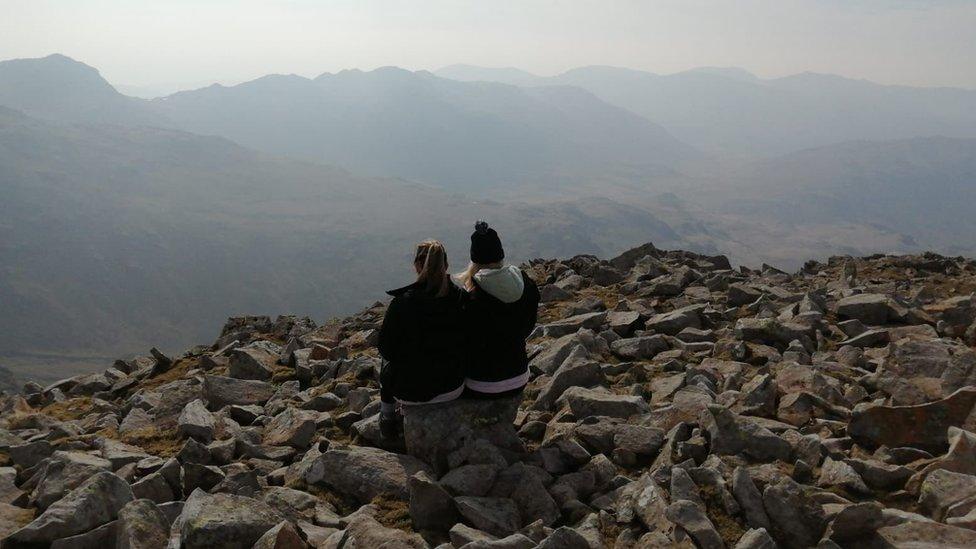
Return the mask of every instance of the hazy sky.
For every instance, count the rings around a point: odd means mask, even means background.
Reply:
[[[317,0],[0,0],[0,59],[43,56],[57,51],[96,67],[114,84],[156,87],[201,85],[215,81],[234,83],[272,72],[311,75],[355,67],[368,69],[391,64],[411,69],[434,69],[453,63],[519,67],[545,75],[582,65],[607,64],[667,73],[703,65],[744,67],[762,76],[777,76],[803,71],[830,72],[888,83],[976,87],[976,0],[593,0]]]

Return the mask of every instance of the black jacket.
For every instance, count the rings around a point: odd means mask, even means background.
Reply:
[[[452,284],[446,297],[437,297],[426,292],[417,283],[387,293],[394,297],[387,310],[380,332],[378,348],[385,361],[381,371],[381,396],[384,402],[392,402],[394,398],[411,402],[426,402],[437,396],[454,391],[463,386],[464,332],[463,309],[468,296]]]
[[[540,296],[536,284],[522,271],[523,288],[521,296],[515,301],[506,303],[475,283],[475,289],[470,293],[467,310],[468,340],[468,358],[465,370],[467,387],[477,392],[489,393],[510,390],[512,381],[520,378],[524,380],[519,386],[524,385],[528,364],[525,341],[535,327]],[[493,387],[494,383],[503,388]]]

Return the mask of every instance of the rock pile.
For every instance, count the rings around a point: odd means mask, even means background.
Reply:
[[[649,243],[606,262],[590,256],[532,261],[525,267],[541,286],[540,324],[530,338],[532,380],[517,411],[503,402],[444,405],[407,416],[408,444],[379,438],[376,337],[385,307],[378,303],[355,316],[319,326],[307,318],[236,317],[229,320],[215,343],[169,358],[159,351],[44,387],[29,382],[21,394],[0,398],[0,535],[4,547],[121,547],[362,548],[367,547],[568,548],[975,547],[976,530],[976,262],[934,255],[833,258],[790,275],[771,267],[733,269],[726,258],[655,249]]]

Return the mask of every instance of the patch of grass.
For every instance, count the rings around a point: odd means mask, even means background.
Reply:
[[[614,521],[600,520],[598,530],[604,542],[604,547],[614,547],[616,539],[617,539],[623,529],[622,526]]]
[[[345,516],[357,510],[360,506],[353,499],[344,497],[334,493],[322,486],[316,485],[307,485],[305,491],[313,495],[328,504],[332,510],[341,516]]]
[[[171,457],[177,454],[184,445],[184,440],[178,436],[176,429],[159,429],[156,425],[128,432],[121,436],[115,428],[99,430],[98,435],[120,441],[140,448],[153,455],[161,457]]]
[[[376,519],[379,523],[387,527],[412,532],[412,522],[409,513],[409,508],[408,503],[393,496],[388,494],[381,494],[372,500],[371,503],[379,508]]]
[[[733,517],[727,513],[722,505],[719,494],[710,486],[700,487],[700,494],[706,505],[708,517],[727,546],[733,547],[745,532],[745,528]]]
[[[40,413],[61,421],[76,420],[80,419],[92,412],[92,401],[90,397],[77,397],[61,402],[56,402],[48,405],[40,409]]]
[[[294,369],[286,367],[281,367],[274,370],[272,375],[271,382],[277,384],[281,384],[287,381],[296,379],[296,373]]]

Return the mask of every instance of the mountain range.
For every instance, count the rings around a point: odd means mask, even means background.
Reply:
[[[962,112],[973,91],[896,88],[819,76],[768,81],[734,69],[704,69],[663,77],[615,69],[582,69],[546,79],[520,71],[454,67],[431,73],[389,68],[305,77],[273,75],[235,86],[213,86],[149,100],[124,96],[90,67],[59,54],[45,58],[0,62],[0,362],[15,371],[45,363],[55,377],[158,344],[170,350],[210,338],[209,328],[229,314],[288,312],[322,318],[351,312],[410,278],[409,257],[414,242],[433,236],[447,241],[453,269],[462,269],[471,222],[487,217],[503,236],[510,261],[586,253],[608,256],[644,241],[711,254],[728,253],[733,261],[797,268],[807,257],[933,248],[958,254],[976,254],[976,142],[964,126],[976,111]],[[720,108],[721,86],[737,90],[768,111],[798,109],[803,116],[752,119],[743,112],[710,119],[696,98],[709,97],[713,109],[736,110],[731,98]],[[822,108],[850,109],[870,96],[876,105],[855,114],[876,122],[828,127],[802,105],[828,88],[846,99],[822,100]],[[714,129],[714,143],[684,131],[695,124]],[[869,140],[887,115],[891,130],[884,140]],[[722,134],[746,148],[732,151],[718,145]],[[668,82],[661,91],[650,94],[647,82]],[[638,109],[641,97],[660,112]],[[753,127],[724,123],[736,116]],[[685,99],[674,89],[687,82]],[[698,122],[674,122],[695,115]]]
[[[576,68],[554,76],[542,77],[514,69],[496,69],[454,64],[436,71],[439,76],[470,82],[479,81],[504,82],[521,86],[574,86],[588,91],[606,102],[627,109],[661,125],[679,139],[713,154],[751,158],[769,157],[845,141],[903,139],[927,136],[976,138],[976,90],[952,88],[925,88],[885,85],[828,74],[802,73],[780,78],[762,79],[740,68],[702,68],[666,75],[615,67],[595,66]]]

